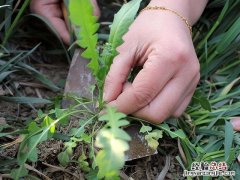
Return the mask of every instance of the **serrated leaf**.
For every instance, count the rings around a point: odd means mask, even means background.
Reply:
[[[162,139],[162,131],[160,130],[156,129],[151,132],[147,132],[149,133],[145,136],[146,141],[148,142],[148,146],[155,150],[156,150],[159,144],[158,141],[161,137]]]
[[[73,24],[78,27],[78,29],[76,33],[75,31],[77,38],[77,43],[80,47],[85,48],[85,51],[81,55],[85,58],[90,59],[90,64],[89,62],[88,66],[92,71],[94,75],[97,75],[99,68],[98,58],[99,56],[98,52],[96,49],[98,38],[96,33],[99,27],[99,24],[97,23],[97,19],[93,14],[93,8],[90,0],[70,0],[69,5],[70,19]]]
[[[80,157],[79,155],[78,162],[81,169],[82,170],[85,172],[89,172],[90,170],[89,163],[87,162],[87,158],[85,154],[86,153],[82,153]]]
[[[118,112],[117,113],[115,108],[113,108],[107,107],[107,114],[104,115],[99,118],[100,121],[106,121],[107,123],[106,125],[112,129],[112,133],[113,131],[116,138],[118,138],[123,139],[127,141],[131,140],[130,139],[130,136],[120,127],[125,126],[129,124],[129,122],[123,119],[124,117],[125,119],[126,115],[122,113]]]
[[[149,132],[152,131],[152,127],[151,126],[147,126],[143,124],[140,130],[141,133]]]
[[[153,138],[150,134],[149,134],[145,136],[146,141],[148,142],[148,146],[153,149],[156,150],[159,144],[157,140]]]
[[[124,154],[129,148],[127,141],[131,139],[129,135],[123,130],[122,131],[122,126],[128,125],[130,123],[129,122],[123,119],[121,119],[126,117],[127,116],[122,113],[116,112],[116,109],[111,107],[107,107],[106,114],[101,116],[99,119],[102,121],[106,121],[106,123],[107,123],[103,129],[101,129],[96,138],[96,140],[95,144],[97,147],[102,149],[97,153],[96,160],[97,165],[99,169],[98,176],[99,179],[104,178],[114,179],[118,178],[119,172],[120,169],[124,166],[125,154]]]
[[[27,175],[28,175],[28,170],[24,167],[26,166],[22,166],[16,169],[14,169],[12,170],[10,176],[11,174],[11,176],[14,180],[18,180],[19,178],[24,177]]]
[[[70,160],[69,157],[69,153],[68,155],[67,151],[62,151],[64,152],[59,153],[57,157],[59,162],[60,162],[61,165],[65,167],[65,165],[66,167],[69,162]]]
[[[128,144],[124,141],[120,139],[114,137],[114,136],[110,130],[106,129],[102,130],[101,130],[97,137],[96,142],[96,146],[103,149],[98,152],[96,157],[96,161],[99,168],[98,176],[100,179],[104,177],[108,178],[112,177],[111,178],[115,177],[119,174],[119,170],[124,166],[124,156],[125,158],[124,152],[128,150],[129,148]]]
[[[115,49],[120,45],[123,43],[122,36],[128,31],[129,27],[132,23],[133,22],[138,11],[140,6],[141,0],[133,0],[123,5],[122,7],[114,17],[113,24],[111,25],[111,29],[109,37],[109,42],[112,46],[114,50]]]

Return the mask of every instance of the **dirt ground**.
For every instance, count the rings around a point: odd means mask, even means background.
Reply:
[[[156,179],[165,166],[165,161],[166,157],[163,153],[167,152],[171,159],[169,169],[165,179],[178,179],[182,171],[181,168],[175,158],[178,153],[177,142],[165,139],[162,143],[160,141],[159,154],[125,163],[127,164],[121,172],[122,179],[127,179],[131,178],[137,180],[143,179],[152,180]],[[32,164],[29,166],[42,173],[47,177],[51,179],[84,179],[84,175],[73,162],[66,168],[61,167],[57,159],[57,155],[63,150],[63,141],[52,139],[39,145],[39,160],[36,164]],[[38,105],[33,108],[29,106],[4,102],[0,102],[0,118],[1,124],[7,123],[13,126],[22,126],[26,123],[28,119],[36,117],[37,109],[42,108],[44,109],[44,105]],[[25,75],[14,77],[18,88],[21,93],[26,96],[48,98],[56,97],[57,93],[47,89],[40,83]],[[53,61],[33,64],[39,71],[44,73],[48,77],[56,84],[64,84],[68,70],[68,63],[63,61]],[[17,156],[18,142],[8,148],[0,151],[0,159],[12,158]],[[9,136],[10,137],[1,140],[1,144],[3,144],[18,140],[19,137],[15,136]],[[2,85],[0,87],[2,95],[12,93]],[[75,156],[78,157],[78,155],[82,149],[81,145],[75,149]],[[42,175],[33,171],[32,172],[37,175]],[[29,63],[33,63],[32,59]],[[40,49],[37,51],[41,51],[41,47]],[[62,89],[60,93],[64,90]]]
[[[54,92],[48,89],[44,85],[25,74],[14,75],[12,78],[14,82],[15,87],[22,95],[27,96],[45,98],[52,98],[63,92],[64,84],[67,76],[69,64],[64,56],[65,55],[50,55],[45,52],[51,47],[51,43],[42,41],[42,43],[35,53],[29,58],[28,63],[33,66],[45,75],[56,84],[62,88],[60,92]],[[157,179],[161,171],[169,170],[165,178],[166,179],[181,179],[182,170],[179,164],[175,158],[179,153],[178,152],[177,142],[165,138],[161,140],[157,155],[155,155],[137,160],[127,162],[121,173],[121,179],[133,179],[138,180],[142,179],[151,180]],[[63,150],[63,141],[52,139],[39,145],[39,161],[28,165],[28,169],[31,170],[31,173],[37,175],[43,179],[84,179],[84,173],[74,163],[70,163],[66,168],[61,167],[57,159],[57,155]],[[22,105],[4,102],[0,102],[0,125],[8,124],[15,127],[19,127],[24,126],[28,120],[36,117],[37,109],[41,108],[44,109],[44,105],[39,104],[34,107],[27,105]],[[20,137],[14,136],[9,136],[5,138],[1,138],[1,144],[4,144],[16,141],[6,149],[0,151],[0,160],[3,159],[16,157],[19,143],[17,143]],[[39,39],[26,38],[20,41],[19,41],[18,37],[12,39],[12,49],[30,49],[39,42]],[[8,87],[4,84],[0,84],[0,95],[9,95],[13,93],[12,89]],[[113,12],[104,10],[106,11],[102,16],[102,21],[110,21],[109,16]],[[82,151],[83,147],[79,146],[75,149],[75,157]],[[109,8],[113,11],[119,8],[119,4],[112,4],[113,8]],[[170,156],[170,165],[166,164],[166,155]],[[24,27],[18,31],[24,31],[30,27]],[[2,177],[6,177],[2,179],[7,179],[8,175]],[[102,9],[106,9],[104,5]],[[45,29],[47,33],[49,32]]]

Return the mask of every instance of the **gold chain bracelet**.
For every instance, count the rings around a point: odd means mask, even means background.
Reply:
[[[175,14],[182,19],[187,26],[192,36],[192,28],[187,19],[181,15],[177,12],[171,9],[165,8],[167,7],[159,6],[152,6],[154,7],[149,6],[147,7],[146,7],[143,9],[142,9],[140,13],[147,10],[160,10],[167,11],[171,12]]]

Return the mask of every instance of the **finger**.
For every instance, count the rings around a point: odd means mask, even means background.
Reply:
[[[180,101],[180,103],[176,106],[176,110],[175,111],[172,115],[172,116],[177,118],[177,117],[181,116],[183,112],[184,112],[191,100],[196,88],[200,78],[200,74],[198,74],[192,82],[189,88],[186,92],[184,96],[181,97],[183,97]]]
[[[240,117],[236,117],[232,119],[231,122],[233,126],[233,129],[236,131],[240,131]]]
[[[94,16],[100,17],[100,10],[98,4],[96,0],[91,0],[92,3],[94,7]]]
[[[174,66],[168,69],[165,68],[171,66],[171,62],[167,60],[169,59],[160,60],[162,59],[158,56],[159,57],[153,57],[152,55],[151,59],[147,60],[144,65],[143,68],[138,74],[134,80],[130,88],[127,90],[121,93],[116,100],[110,103],[110,105],[115,106],[118,110],[119,111],[127,114],[131,114],[135,112],[145,106],[152,101],[152,100],[161,90],[165,85],[173,76],[175,71],[176,71],[176,67]]]
[[[180,76],[175,78],[170,81],[158,95],[151,103],[134,114],[134,116],[136,116],[157,124],[163,122],[166,118],[170,117],[175,110],[177,105],[181,102],[182,98],[182,96],[185,92],[194,78],[193,78],[189,76],[184,78]]]
[[[189,104],[191,100],[194,93],[194,90],[192,93],[187,96],[181,104],[175,111],[172,115],[172,116],[177,118],[177,117],[181,116]]]
[[[123,91],[125,91],[129,89],[130,87],[131,89],[131,83],[130,82],[126,82],[123,87]]]
[[[62,39],[64,43],[69,44],[70,44],[70,35],[68,30],[67,25],[63,18],[63,13],[60,5],[61,5],[59,1],[57,0],[53,0],[48,2],[46,1],[40,1],[32,0],[31,5],[31,11],[40,15],[48,19],[55,29],[59,35]]]
[[[106,78],[104,86],[104,101],[109,102],[115,100],[120,93],[122,92],[123,88],[124,85],[127,79],[129,73],[132,67],[132,65],[134,57],[131,52],[130,52],[126,50],[124,53],[123,49],[118,56],[114,59]]]
[[[70,43],[70,35],[66,24],[64,20],[56,17],[53,17],[49,18],[49,20],[51,23],[53,25],[60,36],[62,38],[63,42],[69,45]]]

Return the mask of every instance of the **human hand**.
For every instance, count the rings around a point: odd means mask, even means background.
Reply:
[[[232,118],[231,122],[233,126],[233,129],[236,131],[240,131],[240,117],[234,117],[236,118]]]
[[[130,28],[128,32],[124,37],[124,43],[118,49],[119,55],[115,58],[108,74],[106,78],[104,92],[104,100],[112,106],[116,106],[118,110],[127,114],[132,114],[137,117],[145,119],[153,123],[160,123],[170,116],[177,117],[181,115],[189,103],[197,85],[200,77],[199,68],[199,63],[194,48],[189,30],[184,22],[177,16],[171,12],[161,11],[148,11],[140,14]],[[132,68],[137,66],[143,66],[143,68],[137,75],[132,83],[126,82],[128,76]]]
[[[53,26],[54,26],[57,32],[58,32],[64,43],[69,44],[70,44],[70,35],[68,30],[67,23],[64,18],[63,8],[62,7],[61,2],[63,1],[59,0],[31,0],[30,8],[32,12],[40,15],[48,19]],[[97,2],[96,0],[92,0],[92,1],[94,8],[94,15],[96,16],[100,16],[100,11],[98,7]]]

